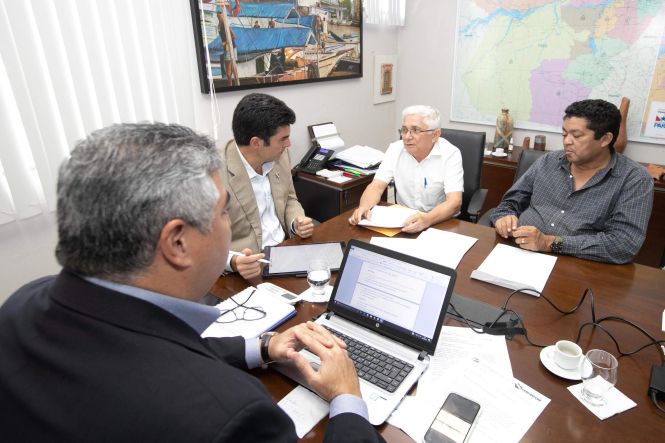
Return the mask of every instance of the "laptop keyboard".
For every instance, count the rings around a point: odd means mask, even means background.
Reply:
[[[324,327],[347,344],[347,351],[350,357],[353,362],[359,377],[391,393],[395,391],[413,368],[413,365],[396,358],[373,347],[325,326]]]

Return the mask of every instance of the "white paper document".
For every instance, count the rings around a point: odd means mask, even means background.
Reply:
[[[478,269],[474,270],[470,277],[515,290],[525,288],[542,292],[556,262],[556,257],[501,244],[497,244]]]
[[[475,238],[433,228],[429,228],[421,233],[416,239],[393,238],[387,237],[372,237],[370,243],[389,249],[426,260],[435,263],[455,269],[461,260],[468,251],[477,241]]]
[[[426,389],[432,388],[449,377],[449,371],[461,363],[465,363],[472,360],[492,367],[494,371],[506,377],[512,378],[513,374],[505,337],[501,335],[479,334],[467,327],[443,326],[434,356],[430,359],[430,366],[418,382],[418,387]]]
[[[339,135],[336,135],[323,138],[317,138],[317,142],[319,143],[320,147],[324,149],[335,150],[343,147],[344,143],[343,139]]]
[[[242,336],[246,338],[253,338],[258,336],[262,333],[273,329],[278,325],[295,315],[296,311],[294,307],[273,294],[253,287],[248,287],[231,298],[214,306],[222,312],[236,308],[233,312],[229,312],[217,319],[226,323],[213,322],[200,336],[205,337],[221,337]],[[260,310],[248,310],[244,307],[237,307],[233,300],[240,304]],[[264,317],[261,311],[265,313]]]
[[[315,138],[319,138],[326,137],[339,134],[336,126],[332,123],[327,124],[317,125],[313,125],[312,130]]]
[[[336,158],[353,165],[363,168],[367,168],[375,166],[379,164],[383,161],[384,153],[380,150],[367,146],[356,145],[336,153]]]
[[[298,437],[302,438],[322,419],[329,413],[329,403],[322,399],[317,395],[302,386],[298,386],[283,398],[278,404],[291,419],[294,423]]]
[[[371,211],[371,219],[363,219],[358,224],[362,226],[369,226],[387,228],[402,228],[407,218],[417,213],[419,211],[412,209],[396,205],[391,206],[375,206]]]
[[[335,177],[328,178],[328,180],[333,182],[341,184],[351,180],[353,179],[351,177],[341,176],[337,176]]]
[[[623,412],[636,406],[636,403],[629,398],[615,387],[613,387],[604,395],[607,400],[606,405],[595,406],[582,399],[581,394],[583,383],[578,383],[580,384],[570,386],[567,388],[572,395],[576,398],[588,409],[601,420],[603,420],[619,413]]]
[[[491,366],[471,360],[465,364],[461,364],[449,371],[448,376],[439,383],[436,389],[422,389],[419,382],[417,396],[407,397],[387,421],[403,430],[417,442],[421,442],[449,392],[455,392],[480,404],[480,413],[469,441],[476,442],[498,441],[503,442],[518,442],[528,430],[549,402],[549,399],[513,377],[507,377],[495,371]]]

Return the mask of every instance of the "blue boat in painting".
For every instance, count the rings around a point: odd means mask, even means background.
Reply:
[[[258,3],[232,2],[210,2],[210,8],[203,8],[203,32],[213,79],[218,80],[227,79],[228,85],[237,84],[268,83],[326,77],[337,75],[336,68],[341,59],[345,73],[357,73],[360,60],[359,28],[333,25],[332,17],[340,15],[338,2],[313,2],[305,1],[285,3],[266,2]],[[227,36],[231,36],[233,57],[224,50],[229,48]],[[331,3],[338,3],[330,7],[335,8],[335,14],[324,8]],[[237,75],[228,76],[226,72],[236,69]]]

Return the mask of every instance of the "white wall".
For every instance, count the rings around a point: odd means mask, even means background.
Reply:
[[[372,105],[373,55],[396,53],[397,35],[394,28],[365,25],[363,32],[363,78],[344,80],[216,94],[219,111],[218,142],[223,143],[232,138],[231,117],[237,102],[247,93],[257,91],[271,94],[285,101],[296,112],[297,122],[292,127],[292,163],[296,164],[309,147],[307,125],[330,121],[334,122],[347,145],[365,144],[384,149],[395,136],[395,102]],[[0,269],[2,273],[0,280],[0,304],[15,290],[32,279],[45,275],[57,273],[60,268],[54,257],[54,248],[57,242],[55,215],[51,214],[0,226]],[[210,122],[211,100],[209,96],[202,94],[197,81],[192,83],[187,75],[174,75],[174,89],[189,91],[194,98],[193,108],[194,116],[185,116],[186,120],[193,121],[197,130],[213,135]],[[182,62],[184,66],[196,66],[191,18],[187,15],[183,17],[187,26],[175,26],[170,30],[178,35],[174,37],[191,43],[190,59]],[[118,14],[134,14],[139,12],[118,8]],[[149,54],[142,54],[143,59],[150,60]],[[130,7],[135,7],[134,2],[125,2]],[[123,16],[119,15],[118,21],[124,23]],[[153,30],[158,27],[146,27]]]
[[[398,37],[398,87],[397,110],[412,104],[428,104],[436,107],[442,112],[442,126],[453,128],[487,132],[487,140],[493,140],[495,127],[491,126],[454,122],[450,122],[451,86],[454,55],[455,30],[457,15],[457,2],[436,0],[408,0],[406,4],[406,26],[400,29]],[[653,144],[629,141],[624,154],[637,161],[665,164],[665,145]],[[547,150],[562,150],[562,138],[560,133],[537,132],[547,135]],[[517,129],[513,132],[515,144],[521,144],[524,136],[530,136],[532,147],[535,132]]]

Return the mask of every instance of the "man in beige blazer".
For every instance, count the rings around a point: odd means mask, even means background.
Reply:
[[[295,122],[295,114],[283,101],[269,95],[254,93],[246,96],[239,102],[234,112],[232,124],[234,138],[225,145],[222,154],[225,160],[225,166],[222,171],[222,180],[231,194],[228,210],[231,219],[232,233],[231,250],[240,251],[242,255],[229,255],[226,270],[239,272],[246,279],[257,277],[261,271],[259,259],[265,256],[261,252],[265,247],[280,243],[288,236],[298,235],[303,238],[312,236],[313,226],[311,218],[306,217],[303,209],[297,199],[291,176],[290,156],[288,150],[290,146],[290,125]]]

